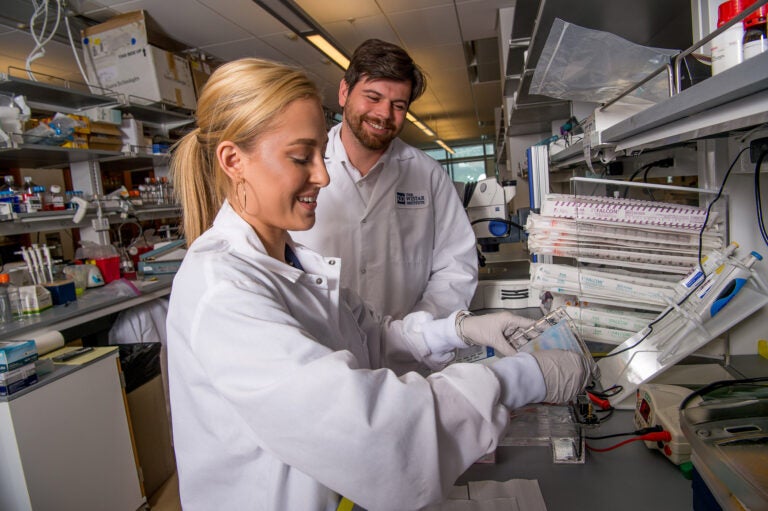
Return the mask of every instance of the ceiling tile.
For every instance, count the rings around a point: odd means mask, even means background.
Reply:
[[[391,14],[389,18],[406,47],[413,49],[429,47],[461,42],[458,24],[454,10],[453,5]]]
[[[390,27],[385,17],[381,15],[375,15],[356,19],[351,22],[346,20],[327,23],[323,27],[338,43],[350,56],[359,44],[370,38],[377,38],[395,44],[401,44],[398,40],[397,35]]]
[[[297,0],[296,3],[312,18],[319,23],[324,25],[326,23],[372,16],[381,14],[381,12],[375,0]]]

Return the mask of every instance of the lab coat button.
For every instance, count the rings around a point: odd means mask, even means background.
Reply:
[[[315,284],[319,284],[318,285],[323,283],[323,279],[321,278],[317,278],[315,282],[317,283]]]
[[[362,223],[364,224],[367,223],[367,219],[362,219],[361,222]]]
[[[364,268],[360,270],[361,275],[362,274],[365,274],[366,273],[366,269]]]
[[[336,261],[332,259],[333,260],[329,260],[329,264],[331,265],[335,265]]]

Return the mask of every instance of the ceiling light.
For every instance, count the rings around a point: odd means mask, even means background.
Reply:
[[[346,56],[330,43],[320,34],[314,34],[306,36],[306,39],[329,58],[343,69],[346,70],[350,64],[349,60]]]
[[[444,142],[440,139],[436,139],[436,143],[444,149],[451,154],[455,154],[455,151]]]
[[[292,1],[282,0],[252,0],[277,20],[300,37],[322,52],[325,56],[345,70],[349,64],[349,59],[329,35],[324,32],[308,14]]]

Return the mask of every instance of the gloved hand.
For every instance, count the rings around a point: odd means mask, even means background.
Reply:
[[[591,375],[588,364],[583,355],[571,351],[555,349],[542,350],[531,353],[538,364],[543,376],[546,387],[546,396],[542,402],[557,404],[569,402],[587,386]]]
[[[534,320],[520,316],[507,311],[477,316],[461,311],[456,318],[456,331],[459,337],[469,345],[481,345],[491,347],[500,354],[506,356],[513,355],[517,350],[505,339],[512,335],[517,329],[530,327],[534,322]]]

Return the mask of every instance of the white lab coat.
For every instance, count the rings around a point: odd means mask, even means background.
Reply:
[[[414,311],[428,311],[436,317],[443,317],[456,310],[468,308],[477,285],[478,265],[475,236],[461,202],[449,176],[437,161],[396,138],[380,161],[384,164],[367,207],[343,165],[350,165],[339,135],[341,123],[330,130],[325,162],[330,176],[330,185],[319,192],[316,225],[308,231],[291,233],[295,240],[326,256],[340,257],[344,263],[341,277],[343,286],[354,290],[378,311],[399,319]]]
[[[298,244],[294,250],[307,273],[268,257],[256,233],[225,203],[212,228],[192,244],[174,281],[167,322],[169,368],[174,438],[182,505],[186,511],[219,509],[333,511],[342,494],[370,511],[417,509],[436,500],[470,464],[495,447],[508,419],[508,410],[499,403],[500,384],[492,371],[483,365],[456,364],[426,378],[411,372],[399,377],[383,365],[409,354],[420,337],[406,338],[404,322],[380,321],[357,297],[339,288],[339,259],[323,257]],[[520,374],[521,381],[542,379],[534,358],[529,356]]]

